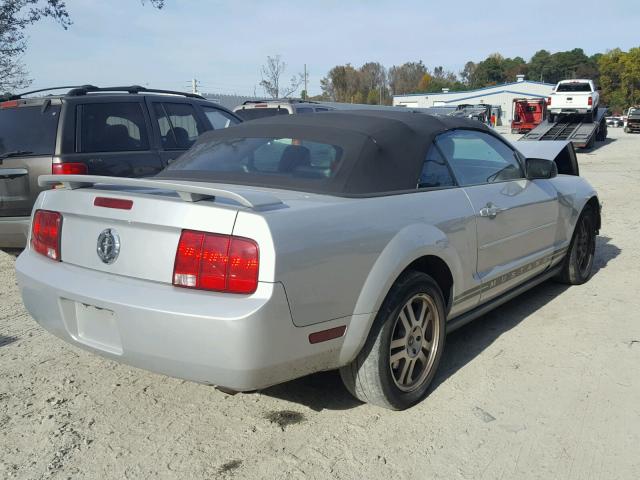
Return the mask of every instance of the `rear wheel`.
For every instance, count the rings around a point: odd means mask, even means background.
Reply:
[[[565,258],[563,267],[558,280],[571,285],[579,285],[585,283],[591,276],[595,254],[596,234],[595,219],[595,215],[592,208],[588,205],[583,212],[577,223],[569,250]]]
[[[445,334],[445,320],[444,299],[439,287],[431,277],[421,272],[408,272],[401,277],[392,288],[376,318],[364,347],[353,362],[340,370],[341,377],[347,389],[359,400],[394,410],[403,410],[417,403],[424,398],[438,367],[444,346]]]
[[[584,123],[593,123],[594,121],[595,116],[594,115],[594,111],[591,111],[584,115]]]

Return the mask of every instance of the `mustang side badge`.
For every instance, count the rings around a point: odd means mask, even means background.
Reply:
[[[120,239],[115,230],[109,228],[101,232],[97,241],[97,253],[102,262],[106,264],[111,264],[115,262],[118,257],[120,250]]]

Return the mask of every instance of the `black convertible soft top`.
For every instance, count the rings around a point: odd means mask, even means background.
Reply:
[[[405,112],[377,110],[351,110],[347,112],[339,111],[300,115],[273,116],[240,124],[226,129],[211,131],[201,135],[191,151],[160,173],[157,177],[208,182],[227,183],[286,189],[343,196],[370,196],[415,190],[428,149],[437,135],[449,130],[462,128],[494,134],[489,128],[477,121],[456,117],[439,117],[411,111]],[[262,138],[266,137],[299,139],[326,143],[337,146],[342,150],[342,163],[335,175],[322,180],[282,176],[253,175],[245,173],[192,170],[187,168],[188,162],[181,160],[188,158],[191,152],[206,152],[207,145],[222,141],[241,138]]]

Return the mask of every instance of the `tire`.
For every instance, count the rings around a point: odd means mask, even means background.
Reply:
[[[591,111],[584,115],[583,120],[584,123],[593,123],[594,121],[594,111]]]
[[[605,142],[608,135],[608,127],[605,122],[600,125],[600,127],[597,136],[597,140],[603,142],[604,140]]]
[[[444,300],[441,290],[431,277],[421,272],[411,271],[402,275],[392,287],[375,319],[364,346],[352,363],[340,369],[341,378],[349,392],[361,401],[394,410],[404,410],[419,402],[427,395],[429,386],[438,368],[444,347],[445,335],[445,313]]]
[[[571,285],[580,285],[585,283],[591,276],[595,254],[596,222],[595,215],[591,206],[587,206],[583,211],[576,225],[569,249],[565,258],[563,266],[558,279],[563,283]]]

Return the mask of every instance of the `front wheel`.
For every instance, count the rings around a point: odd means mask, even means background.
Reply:
[[[565,258],[563,267],[559,279],[564,283],[571,285],[579,285],[585,283],[591,276],[595,254],[596,237],[595,216],[592,208],[587,206],[578,221],[574,233],[569,249]]]
[[[427,394],[428,388],[435,375],[444,348],[445,332],[445,312],[442,292],[434,280],[424,273],[412,271],[402,275],[391,289],[377,315],[364,347],[352,363],[340,369],[340,375],[346,387],[354,396],[362,401],[395,410],[402,410],[410,407],[422,400]]]

